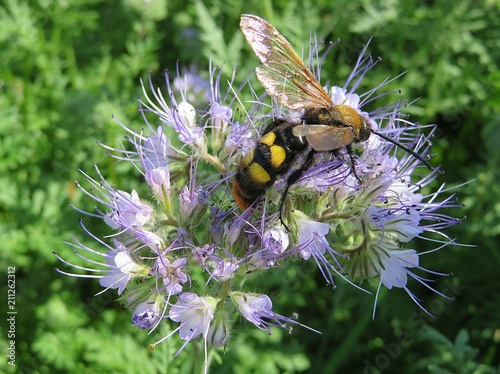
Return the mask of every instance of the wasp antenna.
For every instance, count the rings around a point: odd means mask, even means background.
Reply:
[[[373,130],[371,130],[371,132],[392,143],[396,145],[410,154],[414,157],[422,162],[427,168],[431,170],[433,169],[429,162],[423,157],[411,149],[407,147],[399,142],[384,135],[377,131]]]

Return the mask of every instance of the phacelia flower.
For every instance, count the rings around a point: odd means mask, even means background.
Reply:
[[[270,334],[269,326],[275,326],[283,328],[291,332],[292,327],[287,325],[288,324],[302,325],[300,323],[296,322],[294,318],[285,317],[275,313],[272,310],[272,300],[266,295],[260,295],[246,294],[239,292],[233,292],[231,295],[231,299],[238,309],[238,310],[243,317],[256,326]],[[317,331],[310,329],[313,331],[318,332]]]
[[[180,323],[179,335],[181,339],[190,341],[202,335],[205,337],[207,336],[211,321],[212,321],[217,303],[217,299],[210,297],[200,297],[193,293],[184,293],[179,296],[179,301],[170,308],[169,318],[172,320]]]
[[[148,300],[137,305],[133,313],[132,317],[132,321],[135,326],[142,330],[146,329],[150,329],[156,326],[161,320],[161,307],[157,297],[153,295]]]

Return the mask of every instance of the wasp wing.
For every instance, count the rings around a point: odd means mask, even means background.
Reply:
[[[293,135],[301,138],[305,138],[307,142],[314,150],[319,152],[324,151],[331,151],[345,147],[353,142],[354,136],[352,129],[348,127],[339,127],[324,125],[298,125],[293,128]]]
[[[257,56],[265,67],[256,69],[257,76],[267,93],[286,107],[292,110],[300,110],[310,107],[332,107],[333,103],[316,78],[284,37],[271,25],[261,18],[253,15],[242,15],[240,23],[241,30]]]

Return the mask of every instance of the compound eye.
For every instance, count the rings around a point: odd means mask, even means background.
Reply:
[[[357,139],[355,139],[355,142],[363,142],[369,139],[370,136],[372,131],[370,126],[367,122],[363,120],[362,123],[363,123],[361,128],[358,134]]]

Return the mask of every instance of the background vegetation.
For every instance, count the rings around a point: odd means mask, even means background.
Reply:
[[[226,352],[214,357],[212,368],[215,373],[251,372],[282,373],[308,372],[389,373],[497,373],[500,356],[500,255],[498,244],[500,229],[500,11],[498,0],[442,0],[438,1],[356,0],[203,1],[131,0],[112,2],[101,0],[52,1],[4,0],[0,6],[0,260],[3,280],[8,266],[16,266],[17,350],[16,371],[0,361],[0,372],[45,373],[192,373],[194,357],[199,357],[199,347],[191,344],[177,359],[171,358],[181,343],[173,338],[149,352],[148,346],[161,335],[148,336],[130,325],[130,314],[114,301],[116,293],[110,292],[94,297],[101,290],[97,281],[64,277],[52,270],[57,265],[52,250],[68,256],[71,248],[63,243],[73,236],[86,241],[78,223],[79,213],[70,208],[70,203],[91,211],[93,204],[76,189],[73,180],[82,178],[77,169],[90,171],[97,162],[104,175],[125,190],[139,184],[139,176],[127,165],[111,160],[95,140],[119,147],[124,132],[111,118],[112,113],[131,128],[143,128],[137,106],[140,78],[146,79],[149,71],[160,85],[165,68],[174,71],[177,64],[206,72],[210,57],[215,65],[223,65],[228,78],[234,65],[239,65],[238,81],[258,64],[238,29],[240,13],[260,14],[278,28],[297,49],[308,41],[311,30],[328,40],[343,40],[329,55],[322,76],[343,83],[363,45],[373,36],[369,51],[383,60],[367,77],[361,90],[374,86],[387,76],[409,71],[391,86],[410,100],[420,98],[408,110],[414,121],[440,125],[434,141],[434,165],[441,164],[446,173],[437,181],[451,186],[475,179],[455,192],[465,207],[450,213],[468,218],[447,233],[462,243],[475,244],[477,248],[451,247],[424,258],[424,266],[455,274],[436,286],[456,300],[448,303],[423,289],[415,288],[436,318],[427,319],[401,289],[383,295],[375,321],[371,320],[372,299],[341,282],[333,292],[314,268],[305,266],[290,267],[262,278],[261,290],[271,292],[278,311],[286,316],[297,310],[303,323],[323,331],[321,337],[299,327],[290,335],[277,330],[270,336],[244,323],[235,333]],[[0,346],[7,347],[5,301],[1,301]],[[100,222],[88,222],[94,232],[105,232]],[[6,282],[0,281],[2,299],[7,300]]]

